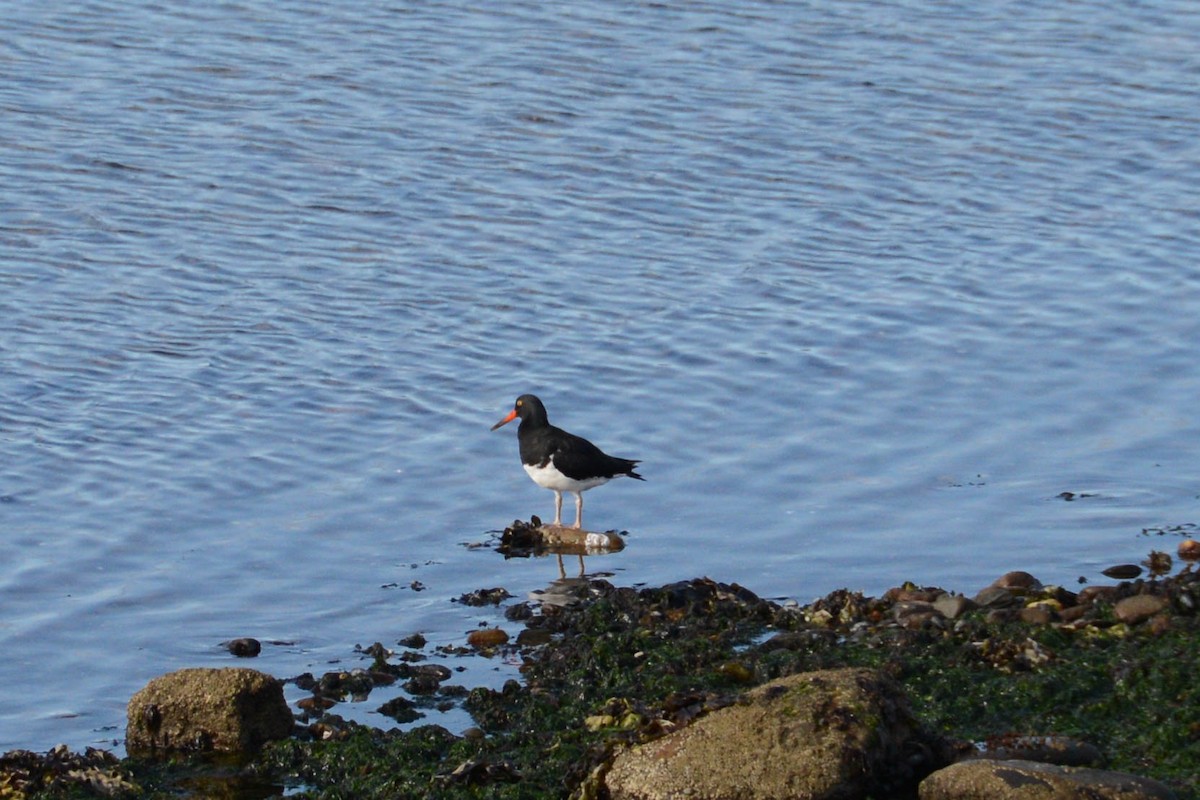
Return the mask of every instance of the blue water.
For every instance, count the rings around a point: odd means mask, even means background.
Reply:
[[[553,498],[519,469],[514,426],[488,433],[520,392],[539,393],[555,422],[643,465],[646,484],[619,480],[586,495],[587,527],[629,531],[625,552],[588,560],[587,570],[626,585],[708,576],[743,583],[763,596],[806,600],[842,586],[876,593],[905,579],[973,592],[1011,568],[1064,584],[1175,543],[1141,535],[1142,528],[1195,523],[1200,264],[1200,17],[1189,2],[947,3],[509,3],[499,10],[462,4],[100,3],[12,5],[0,18],[0,679],[0,749],[122,744],[125,700],[149,679],[173,668],[234,664],[220,642],[249,635],[268,643],[254,666],[282,676],[358,665],[352,647],[423,631],[433,645],[461,643],[476,624],[505,624],[500,612],[450,602],[471,589],[502,585],[521,599],[558,577],[553,560],[505,560],[484,544],[512,518],[551,515]],[[512,675],[513,660],[451,659],[472,686]],[[338,712],[379,724],[377,696]]]

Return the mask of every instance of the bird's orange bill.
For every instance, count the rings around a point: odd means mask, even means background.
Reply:
[[[493,431],[502,426],[510,422],[518,416],[518,411],[514,408],[508,415],[491,427]]]

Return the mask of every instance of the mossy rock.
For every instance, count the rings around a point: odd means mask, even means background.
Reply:
[[[712,713],[684,729],[617,755],[605,781],[614,800],[657,800],[685,796],[693,800],[737,798],[771,799],[889,796],[897,789],[914,787],[921,776],[941,764],[920,756],[942,750],[912,717],[905,697],[894,682],[873,670],[839,669],[798,674],[767,683],[747,693],[737,704]]]
[[[133,696],[128,706],[127,748],[131,754],[149,755],[161,752],[253,752],[267,741],[288,737],[295,721],[284,697],[281,683],[273,677],[255,670],[243,668],[195,668],[181,670],[158,677]]]

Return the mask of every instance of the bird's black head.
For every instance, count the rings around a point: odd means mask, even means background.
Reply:
[[[539,398],[531,394],[524,394],[517,398],[512,411],[504,418],[492,426],[492,431],[519,417],[523,423],[528,421],[535,425],[548,425],[546,410]]]

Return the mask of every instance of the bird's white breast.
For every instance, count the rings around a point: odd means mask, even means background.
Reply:
[[[608,482],[610,479],[606,477],[599,477],[577,480],[568,477],[558,470],[551,459],[545,466],[523,464],[524,469],[534,482],[541,487],[561,492],[581,492]]]

